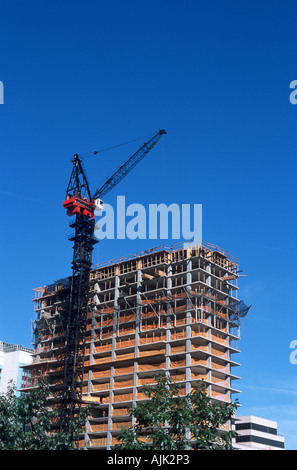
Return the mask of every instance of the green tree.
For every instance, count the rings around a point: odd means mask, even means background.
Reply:
[[[219,449],[232,450],[232,438],[237,434],[233,431],[227,431],[221,429],[233,416],[235,410],[238,406],[237,400],[231,403],[220,403],[212,401],[207,394],[205,384],[202,380],[196,389],[186,396],[179,396],[180,384],[173,383],[172,378],[155,375],[156,386],[152,387],[146,386],[143,393],[149,398],[144,403],[138,404],[130,409],[130,415],[136,418],[136,425],[128,429],[122,428],[118,437],[119,444],[116,445],[116,449],[144,450],[148,449],[161,450],[184,450],[194,448],[206,450],[214,450]]]
[[[0,450],[70,450],[74,449],[74,445],[73,436],[82,430],[89,412],[88,407],[84,408],[79,412],[77,417],[69,423],[69,429],[64,432],[52,432],[52,425],[53,421],[58,419],[59,415],[58,411],[52,410],[48,405],[48,399],[50,395],[49,383],[43,378],[37,387],[31,392],[19,397],[16,396],[16,389],[13,383],[10,384],[6,393],[0,395]]]

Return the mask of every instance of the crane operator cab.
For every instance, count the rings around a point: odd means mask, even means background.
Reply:
[[[102,200],[100,199],[95,199],[94,202],[95,207],[95,211],[100,211],[104,209],[104,204]]]

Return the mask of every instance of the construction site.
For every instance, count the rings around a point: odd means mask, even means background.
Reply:
[[[128,259],[115,260],[104,266],[92,268],[90,279],[90,298],[93,308],[88,314],[86,333],[84,369],[82,385],[83,401],[90,404],[92,409],[84,435],[80,436],[80,446],[102,449],[112,449],[117,442],[116,437],[122,427],[130,427],[132,423],[128,410],[128,406],[145,399],[141,388],[146,384],[153,384],[155,373],[166,374],[182,385],[181,393],[188,394],[202,378],[206,383],[209,396],[216,400],[230,402],[233,395],[239,392],[236,382],[239,378],[235,371],[239,364],[236,360],[240,335],[240,322],[245,310],[238,310],[237,285],[239,266],[238,261],[225,252],[207,243],[198,246],[155,249],[148,253],[136,254]],[[22,385],[27,389],[35,385],[39,377],[46,373],[50,380],[54,400],[59,400],[63,391],[65,356],[65,329],[63,312],[69,297],[70,279],[66,279],[52,285],[35,289],[35,362],[27,367],[26,382]]]
[[[72,275],[55,283],[35,289],[33,334],[34,362],[24,367],[22,391],[30,391],[44,375],[48,378],[51,391],[51,406],[59,408],[61,418],[60,429],[65,429],[81,407],[88,403],[91,410],[83,433],[76,437],[77,448],[111,450],[118,443],[117,436],[122,428],[130,428],[134,423],[128,408],[147,399],[143,392],[144,385],[154,385],[156,373],[164,375],[181,384],[180,394],[187,395],[201,379],[206,385],[208,396],[215,401],[230,403],[234,394],[238,393],[237,357],[241,323],[249,308],[238,298],[239,261],[227,252],[207,242],[158,247],[95,266],[92,263],[92,251],[96,241],[94,237],[94,208],[103,206],[101,197],[123,178],[143,156],[150,151],[165,131],[160,131],[108,180],[102,189],[91,195],[79,158],[75,155],[73,170],[63,205],[75,219],[70,226],[76,231],[70,238],[73,243]],[[83,190],[87,191],[87,197],[83,196]]]

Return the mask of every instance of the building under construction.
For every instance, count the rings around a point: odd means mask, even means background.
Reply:
[[[240,334],[241,317],[245,315],[248,309],[237,297],[239,269],[239,261],[226,252],[207,243],[185,246],[160,247],[92,267],[90,279],[90,294],[85,343],[82,389],[83,399],[91,404],[91,412],[83,435],[79,436],[79,446],[89,449],[113,449],[118,442],[116,438],[122,427],[130,427],[133,423],[128,411],[129,406],[147,399],[143,393],[143,386],[154,383],[155,373],[167,374],[175,381],[181,384],[181,394],[188,394],[202,378],[212,399],[227,403],[233,400],[232,395],[239,392],[236,382],[239,378],[234,370],[239,364],[236,359]],[[26,367],[24,390],[28,390],[37,383],[41,375],[46,374],[50,383],[53,401],[58,403],[63,389],[65,357],[65,324],[63,315],[69,302],[70,277],[44,287],[35,289],[35,303],[36,318],[33,325],[34,363]]]

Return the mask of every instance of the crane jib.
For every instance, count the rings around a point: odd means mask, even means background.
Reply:
[[[101,187],[99,190],[97,190],[93,196],[93,200],[97,198],[101,198],[105,195],[118,184],[153,148],[161,137],[162,135],[166,134],[166,130],[162,129],[147,142],[143,144],[143,146],[123,164],[119,168]]]

